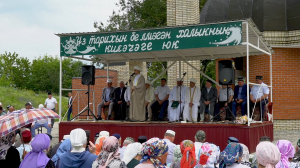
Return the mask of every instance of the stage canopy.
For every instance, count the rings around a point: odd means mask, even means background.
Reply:
[[[197,60],[214,59],[239,57],[247,55],[247,34],[249,37],[249,44],[254,46],[249,48],[249,55],[255,55],[268,54],[272,53],[272,49],[264,39],[252,20],[244,20],[206,24],[159,28],[155,29],[134,30],[115,32],[97,32],[75,33],[70,33],[56,34],[60,39],[60,56],[64,56],[81,59],[88,59],[83,57],[85,55],[93,55],[101,59],[106,63],[137,61],[149,62],[158,61],[182,61]],[[250,27],[247,29],[247,24]]]

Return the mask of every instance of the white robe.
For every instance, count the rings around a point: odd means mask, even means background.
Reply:
[[[193,100],[192,113],[193,121],[197,121],[198,111],[198,107],[200,106],[200,102],[201,92],[199,87],[197,87],[196,86],[193,88],[191,88],[191,94],[190,92],[190,88],[191,87],[187,88],[185,95],[185,106],[183,114],[183,119],[186,120],[184,119],[191,121],[190,111],[191,107],[190,108],[189,104],[191,101],[190,94],[192,98],[192,96],[195,88],[196,87],[195,93],[194,94]]]
[[[175,109],[171,107],[173,99],[175,101],[180,101],[180,90],[179,92],[180,87],[176,86],[175,85],[170,93],[169,98],[168,115],[169,122],[170,121],[174,121],[179,120],[180,114],[184,106],[185,101],[185,93],[187,88],[184,84],[181,89],[181,101],[182,101],[181,105],[181,109],[180,110],[180,105],[176,108]],[[178,87],[178,91],[177,89]]]

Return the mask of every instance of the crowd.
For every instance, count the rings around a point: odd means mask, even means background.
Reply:
[[[238,85],[234,86],[234,91],[230,86],[224,85],[218,91],[212,84],[214,83],[210,80],[206,80],[205,88],[200,88],[196,86],[197,81],[193,77],[189,81],[189,87],[183,85],[183,81],[179,78],[177,79],[177,83],[172,90],[168,87],[165,78],[161,78],[161,85],[154,89],[151,85],[151,81],[147,80],[140,74],[141,68],[135,65],[134,70],[134,76],[127,88],[122,80],[117,88],[112,87],[112,79],[107,79],[107,87],[104,88],[102,94],[102,102],[98,106],[97,114],[100,121],[102,118],[101,116],[103,109],[108,108],[108,113],[105,119],[111,120],[113,110],[115,114],[114,120],[144,121],[161,121],[166,120],[174,122],[176,121],[180,121],[180,115],[183,114],[183,120],[187,121],[196,122],[204,121],[205,117],[205,112],[213,122],[213,118],[217,120],[221,120],[219,113],[225,109],[226,112],[224,118],[233,119],[237,114],[237,110],[241,111],[241,115],[246,115],[247,99],[247,86],[244,82],[244,77],[237,77]],[[269,89],[266,84],[263,83],[263,76],[256,76],[256,84],[249,91],[250,107],[261,107],[258,113],[264,116],[265,106],[268,102]],[[232,111],[232,115],[227,108],[224,107],[229,107]]]
[[[126,137],[123,142],[121,135],[115,132],[111,137],[108,131],[101,131],[95,139],[95,143],[91,142],[89,132],[79,128],[72,130],[69,135],[65,135],[62,141],[53,146],[49,146],[52,138],[50,135],[41,133],[33,137],[29,129],[25,128],[21,133],[23,143],[17,148],[15,142],[15,131],[9,134],[0,138],[0,163],[1,167],[20,168],[217,168],[282,168],[300,168],[299,162],[300,150],[298,150],[298,146],[294,148],[291,142],[284,140],[279,140],[276,145],[270,142],[270,137],[261,137],[261,142],[257,145],[255,154],[251,162],[249,159],[249,149],[235,137],[229,137],[227,141],[227,146],[222,152],[216,144],[206,142],[206,133],[201,130],[197,131],[193,140],[185,140],[177,145],[172,142],[174,142],[176,133],[171,130],[167,130],[163,138],[154,137],[149,139],[145,136],[140,136],[137,141],[130,137]]]

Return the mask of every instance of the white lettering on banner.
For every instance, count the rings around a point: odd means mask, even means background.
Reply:
[[[171,33],[170,31],[168,32],[153,32],[143,33],[142,38],[141,37],[140,41],[155,40],[158,40],[171,39]]]
[[[127,42],[127,35],[119,35],[121,36],[117,35],[118,36],[114,35],[106,36],[97,37],[97,39],[94,35],[92,36],[91,37],[89,41],[89,45],[93,45],[98,44],[98,46],[99,48],[101,44],[112,43],[118,43]]]
[[[126,45],[128,44],[122,45],[109,45],[105,46],[105,53],[114,53],[127,52],[127,50],[130,52],[134,52],[132,51],[138,52],[139,50],[144,51],[151,51],[152,49],[152,42],[148,42],[150,43],[142,43],[141,45],[139,44],[130,44]]]
[[[162,50],[163,49],[171,49],[169,48],[174,49],[178,49],[179,47],[178,46],[179,40],[175,41],[172,41],[174,42],[169,41],[166,43],[167,42],[163,42]]]
[[[196,37],[216,35],[221,35],[225,34],[228,35],[230,34],[229,27],[221,27],[220,29],[218,28],[205,28],[197,29],[199,28],[194,28],[190,30],[191,29],[179,30],[178,33],[180,34],[176,35],[176,38],[183,38]]]

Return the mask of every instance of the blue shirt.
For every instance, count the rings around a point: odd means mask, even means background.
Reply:
[[[207,89],[207,93],[209,93],[209,92],[211,88],[212,87],[208,88]]]
[[[106,95],[105,100],[106,102],[111,101],[110,98],[110,94],[111,88],[106,88]]]
[[[242,86],[240,87],[239,88],[238,100],[239,99],[243,98],[242,97],[242,87],[244,86]]]

